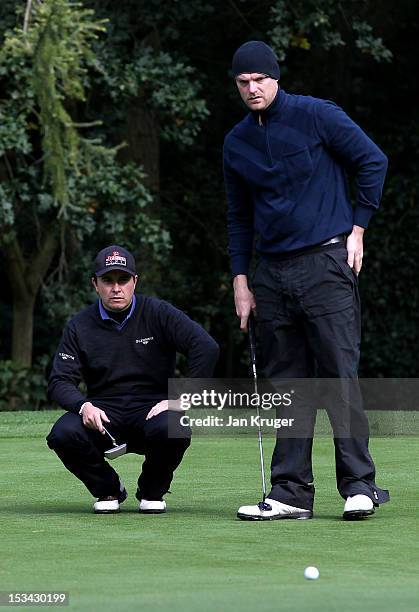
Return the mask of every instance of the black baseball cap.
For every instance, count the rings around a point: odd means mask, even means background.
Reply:
[[[136,269],[135,260],[132,254],[126,248],[116,245],[111,245],[101,250],[97,255],[94,262],[94,274],[97,276],[101,276],[114,270],[118,270],[126,272],[133,276],[136,276]]]

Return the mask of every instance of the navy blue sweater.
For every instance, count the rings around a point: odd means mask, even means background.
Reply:
[[[262,257],[286,253],[318,244],[336,235],[351,232],[353,225],[367,227],[372,214],[379,206],[387,165],[387,158],[368,136],[333,102],[306,96],[288,94],[281,88],[275,99],[264,112],[251,112],[228,133],[224,145],[224,170],[228,204],[229,249],[233,275],[247,274],[253,248],[254,234],[258,236],[256,248]],[[356,207],[352,207],[348,191],[346,172],[355,175],[358,189]]]
[[[91,401],[96,407],[123,412],[151,406],[167,397],[168,378],[174,378],[176,351],[188,356],[188,377],[207,378],[212,375],[219,353],[218,345],[204,329],[180,311],[166,302],[148,296],[138,295],[135,310],[121,330],[110,319],[102,320],[97,302],[78,313],[66,326],[56,354],[49,379],[48,390],[50,398],[69,411],[77,412],[85,401]],[[79,388],[81,380],[86,384],[87,392],[83,393]]]

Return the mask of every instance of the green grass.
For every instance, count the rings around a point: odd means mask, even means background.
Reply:
[[[313,612],[378,610],[406,612],[419,610],[418,467],[418,437],[373,438],[370,446],[378,468],[378,484],[391,490],[392,502],[381,507],[373,518],[357,523],[341,521],[343,503],[335,489],[332,440],[321,437],[315,441],[314,460],[317,493],[314,520],[251,523],[235,520],[235,511],[240,504],[257,502],[260,491],[257,442],[251,436],[225,437],[196,437],[175,477],[172,495],[167,495],[169,513],[159,516],[138,515],[134,494],[141,458],[134,455],[122,457],[114,463],[131,493],[119,515],[96,516],[91,513],[92,499],[84,488],[46,447],[44,436],[59,413],[55,412],[25,413],[0,413],[1,498],[0,527],[2,551],[0,567],[1,590],[61,590],[70,591],[70,610],[136,610],[202,612],[251,612],[284,611]],[[303,570],[308,565],[317,565],[321,578],[315,582],[303,580]],[[268,438],[266,451],[269,456],[273,440]]]

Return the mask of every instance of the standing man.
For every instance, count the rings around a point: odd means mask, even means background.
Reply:
[[[249,314],[256,310],[266,378],[343,378],[356,380],[360,353],[360,307],[358,289],[358,276],[362,265],[364,232],[372,215],[379,206],[387,165],[386,157],[364,132],[333,102],[307,96],[287,94],[279,85],[280,72],[276,57],[271,48],[261,41],[251,41],[242,45],[233,56],[232,69],[239,93],[250,112],[226,137],[224,145],[224,167],[228,206],[229,252],[232,266],[235,306],[242,330],[246,331]],[[312,434],[305,438],[278,438],[271,464],[271,491],[266,500],[271,509],[266,511],[259,505],[240,507],[238,518],[261,520],[288,518],[311,518],[315,493],[311,463]],[[368,450],[368,436],[334,437],[338,491],[345,500],[343,517],[347,519],[363,518],[373,513],[375,507],[389,500],[389,494],[375,485],[375,467]],[[247,281],[255,233],[259,260],[251,289]],[[355,175],[358,189],[356,206],[352,208],[345,172]],[[356,419],[367,425],[365,415],[361,405],[352,407]]]
[[[174,473],[190,443],[190,431],[179,424],[179,413],[168,409],[168,379],[174,377],[176,352],[180,352],[188,357],[188,376],[206,378],[212,375],[218,356],[218,345],[199,325],[168,303],[148,296],[134,294],[138,279],[133,255],[121,246],[113,245],[100,251],[95,259],[92,283],[99,297],[97,302],[78,313],[66,326],[56,354],[49,382],[49,396],[68,411],[56,422],[47,438],[48,446],[55,451],[67,469],[83,482],[92,495],[98,499],[94,505],[94,513],[119,513],[119,504],[126,499],[127,493],[115,470],[104,460],[104,451],[113,446],[105,428],[118,440],[127,442],[128,451],[145,455],[136,495],[139,502],[139,511],[145,513],[162,513],[167,509],[163,498],[169,489]],[[80,391],[79,384],[83,381],[87,392]]]

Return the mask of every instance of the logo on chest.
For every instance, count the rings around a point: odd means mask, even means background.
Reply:
[[[154,337],[148,337],[146,338],[136,339],[136,344],[138,344],[147,345],[150,341],[154,340]]]

